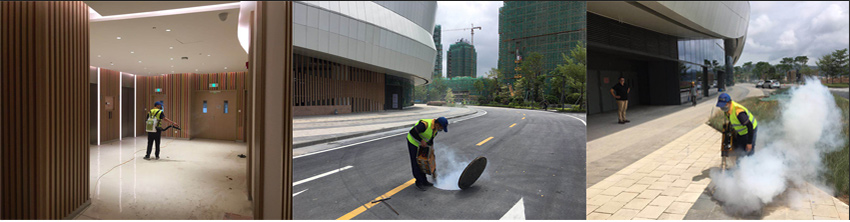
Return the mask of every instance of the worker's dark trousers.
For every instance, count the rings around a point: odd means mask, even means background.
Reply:
[[[739,152],[739,154],[743,154],[747,156],[749,156],[753,155],[755,150],[756,150],[757,132],[758,128],[756,126],[751,133],[753,134],[752,148],[753,149],[748,152],[746,150],[746,144],[748,144],[744,141],[739,140],[740,137],[736,136],[735,140],[737,150],[736,152]]]
[[[426,176],[425,175],[421,170],[416,160],[417,152],[418,147],[414,145],[408,141],[407,143],[409,151],[409,153],[413,175],[416,180],[416,184],[422,184],[423,182],[427,182]]]
[[[150,157],[151,152],[152,150],[152,146],[155,141],[156,145],[156,150],[155,154],[158,158],[160,154],[160,148],[161,134],[162,132],[158,127],[157,132],[148,132],[148,140],[147,145],[146,156],[144,157]]]

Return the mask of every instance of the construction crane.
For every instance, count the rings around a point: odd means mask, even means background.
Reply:
[[[475,24],[471,24],[471,28],[452,29],[446,30],[442,30],[443,32],[450,31],[455,31],[470,30],[471,32],[471,44],[474,45],[474,30],[476,29],[481,30],[481,27],[477,27],[473,25]]]

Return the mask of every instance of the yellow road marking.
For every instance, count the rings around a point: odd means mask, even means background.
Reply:
[[[494,138],[495,137],[490,137],[486,139],[477,144],[477,146],[480,146],[485,143]]]
[[[525,116],[527,115],[523,113],[523,116]]]
[[[373,203],[370,201],[365,204],[336,219],[339,220],[349,220],[364,212],[368,209],[378,204],[379,203]],[[398,186],[373,200],[378,200],[388,198],[415,183],[415,179],[411,179],[403,184]]]
[[[511,128],[515,126],[517,124],[515,123],[509,126],[511,127]]]
[[[526,117],[521,118],[524,120]]]

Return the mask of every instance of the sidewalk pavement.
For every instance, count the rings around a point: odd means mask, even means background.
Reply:
[[[710,183],[709,173],[711,168],[718,168],[721,160],[720,151],[721,136],[719,132],[704,123],[684,135],[590,187],[586,190],[587,200],[587,220],[613,220],[681,220],[686,218],[699,219],[735,219],[724,214],[718,207],[707,203],[713,210],[706,211],[694,206],[702,196],[707,198],[706,189]],[[803,188],[809,195],[805,198],[800,198],[798,205],[802,206],[794,210],[777,204],[765,208],[765,219],[812,219],[847,220],[848,205],[810,185]]]
[[[293,119],[293,147],[298,148],[335,141],[386,131],[409,127],[412,127],[415,122],[420,119],[435,118],[442,116],[451,119],[474,114],[478,112],[478,109],[433,106],[429,106],[422,104],[417,104],[412,107],[402,110],[336,115],[297,117]]]
[[[708,119],[710,112],[716,112],[720,111],[715,106],[717,97],[709,97],[699,102],[695,108],[690,105],[666,106],[638,106],[634,109],[630,109],[626,116],[633,122],[625,124],[617,124],[616,112],[605,113],[588,116],[587,169],[587,188],[631,164],[697,127],[704,124]],[[743,84],[729,87],[729,93],[735,100],[754,96],[763,96],[762,91]]]

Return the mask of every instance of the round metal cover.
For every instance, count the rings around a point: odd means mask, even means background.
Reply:
[[[462,173],[459,179],[458,183],[458,187],[462,189],[468,188],[474,183],[475,183],[480,176],[483,172],[485,168],[488,160],[484,157],[478,157],[469,163]]]

